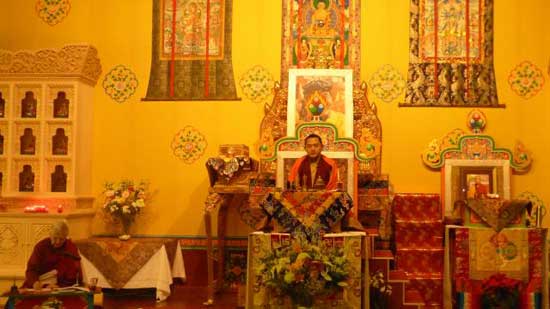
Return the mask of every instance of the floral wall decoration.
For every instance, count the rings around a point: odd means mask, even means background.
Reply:
[[[523,61],[512,70],[508,78],[508,81],[513,91],[519,96],[525,99],[529,99],[537,94],[542,88],[544,84],[544,77],[542,72],[537,66],[532,63],[528,61]]]
[[[139,84],[137,78],[135,74],[132,70],[127,67],[123,65],[117,65],[106,74],[103,81],[103,86],[105,93],[118,103],[122,103],[132,96],[135,92]]]
[[[388,103],[396,99],[404,90],[406,85],[406,81],[399,72],[392,66],[388,64],[385,64],[376,71],[371,77],[369,81],[369,84],[373,93],[381,100]]]
[[[45,22],[49,25],[53,26],[61,22],[68,14],[70,10],[71,5],[69,0],[38,0],[36,3],[35,9],[38,16]]]
[[[196,129],[190,126],[186,126],[186,127],[179,131],[174,137],[171,144],[171,147],[175,156],[183,161],[187,164],[191,164],[201,157],[204,153],[207,146],[207,142],[203,134],[202,134]]]
[[[239,82],[241,88],[245,97],[256,103],[259,103],[269,97],[273,90],[274,85],[274,81],[269,71],[265,68],[259,65],[256,65],[249,70],[245,73],[244,73]]]

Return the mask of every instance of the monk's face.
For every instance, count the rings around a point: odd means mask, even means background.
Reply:
[[[50,239],[51,243],[54,248],[58,248],[62,247],[66,240],[66,236],[62,235],[60,235],[52,234],[51,236],[50,234]]]
[[[305,145],[305,149],[309,158],[311,159],[315,159],[316,158],[320,155],[323,148],[323,146],[321,142],[318,138],[314,137],[313,137],[306,139]]]

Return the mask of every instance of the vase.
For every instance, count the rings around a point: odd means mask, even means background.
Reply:
[[[118,238],[121,240],[127,240],[131,238],[130,232],[130,228],[133,221],[131,217],[124,217],[124,216],[120,218],[122,230],[121,236],[120,234]]]
[[[305,293],[303,294],[299,294],[291,295],[291,299],[293,304],[293,307],[299,309],[313,308],[314,299],[312,295]]]

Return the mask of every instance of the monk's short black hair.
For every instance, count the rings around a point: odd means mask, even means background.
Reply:
[[[319,141],[321,145],[323,145],[322,138],[318,135],[314,133],[309,135],[304,139],[304,147],[306,144],[308,139],[315,138],[317,138]]]

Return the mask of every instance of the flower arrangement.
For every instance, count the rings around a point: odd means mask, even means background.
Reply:
[[[370,300],[370,307],[376,309],[387,308],[387,302],[388,298],[392,293],[392,288],[390,284],[384,280],[384,276],[383,271],[379,270],[372,274],[371,273],[370,282],[371,295]]]
[[[104,198],[103,211],[110,216],[110,218],[122,225],[124,234],[119,238],[124,239],[129,239],[129,229],[135,218],[143,209],[147,205],[145,204],[147,193],[147,183],[141,182],[135,186],[133,181],[125,180],[117,183],[106,183],[104,190]]]
[[[293,303],[300,306],[311,307],[316,296],[331,296],[342,290],[346,286],[349,275],[348,264],[343,248],[336,246],[328,246],[321,242],[309,242],[304,238],[296,238],[289,245],[278,248],[266,253],[262,259],[260,265],[256,270],[260,283],[273,290],[275,294],[289,296]]]
[[[504,273],[497,273],[486,279],[482,283],[481,307],[486,308],[520,308],[520,297],[519,293],[521,285],[521,281],[509,278]]]

